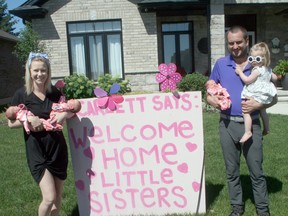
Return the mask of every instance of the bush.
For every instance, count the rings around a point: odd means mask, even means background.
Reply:
[[[208,79],[209,78],[197,72],[195,72],[191,74],[187,74],[178,84],[178,87],[179,91],[201,91],[202,95],[203,99],[206,93],[205,83],[206,83]]]
[[[285,76],[285,75],[288,71],[288,60],[284,59],[282,59],[278,61],[277,65],[273,68],[273,72],[277,75],[281,75],[282,77]]]
[[[101,88],[107,92],[109,93],[110,87],[113,85],[111,84],[118,83],[120,86],[119,94],[124,94],[130,92],[131,92],[130,84],[129,81],[125,80],[120,79],[122,78],[117,77],[113,77],[109,74],[105,74],[105,75],[100,76],[97,81],[97,86]]]
[[[95,97],[94,90],[97,86],[101,88],[105,91],[109,93],[111,85],[117,82],[120,86],[119,94],[124,94],[128,92],[131,92],[129,81],[123,80],[121,78],[113,77],[109,74],[104,75],[99,77],[97,83],[93,80],[91,80],[84,75],[75,74],[71,75],[64,78],[65,86],[63,89],[63,92],[67,100],[68,99],[73,99],[88,98]]]
[[[95,97],[94,92],[95,87],[96,89],[96,83],[92,80],[90,80],[84,75],[73,74],[64,78],[65,86],[63,90],[64,96],[65,94],[66,99],[73,99],[88,98]]]

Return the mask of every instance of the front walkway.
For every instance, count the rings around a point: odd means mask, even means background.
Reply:
[[[279,88],[277,89],[278,93],[278,103],[275,105],[267,109],[267,112],[273,114],[277,114],[288,115],[288,90],[284,90],[281,88]]]

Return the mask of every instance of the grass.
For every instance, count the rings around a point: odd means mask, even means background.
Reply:
[[[0,132],[1,136],[0,149],[0,216],[17,216],[21,215],[30,216],[36,215],[39,202],[41,198],[39,189],[30,175],[26,161],[25,149],[23,141],[22,129],[8,129],[3,113],[0,116]],[[288,169],[284,169],[287,161],[288,144],[287,140],[288,116],[280,115],[270,114],[270,123],[271,133],[264,138],[264,170],[267,176],[268,189],[270,202],[271,215],[287,216],[288,188],[283,186],[288,184]],[[217,216],[228,215],[230,211],[223,159],[218,136],[218,113],[205,112],[204,115],[204,131],[205,153],[206,196],[207,216]],[[70,159],[68,174],[68,178],[66,182],[63,197],[63,204],[61,216],[78,216],[77,203],[72,168]],[[246,207],[245,216],[251,216],[256,215],[249,175],[244,159],[242,157],[241,166],[241,176],[244,193],[244,198]]]

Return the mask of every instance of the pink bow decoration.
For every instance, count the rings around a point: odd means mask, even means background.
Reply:
[[[95,88],[94,93],[98,99],[97,102],[99,107],[102,108],[108,108],[112,111],[116,110],[117,107],[116,104],[122,103],[124,100],[123,96],[117,94],[120,89],[120,85],[118,83],[114,83],[110,88],[109,94],[105,91],[99,87]]]

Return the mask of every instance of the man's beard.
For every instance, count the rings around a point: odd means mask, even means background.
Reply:
[[[231,54],[234,59],[239,59],[246,58],[248,53],[247,50],[248,52],[248,47],[244,48],[246,49],[237,52],[237,54],[234,54],[232,51]]]

